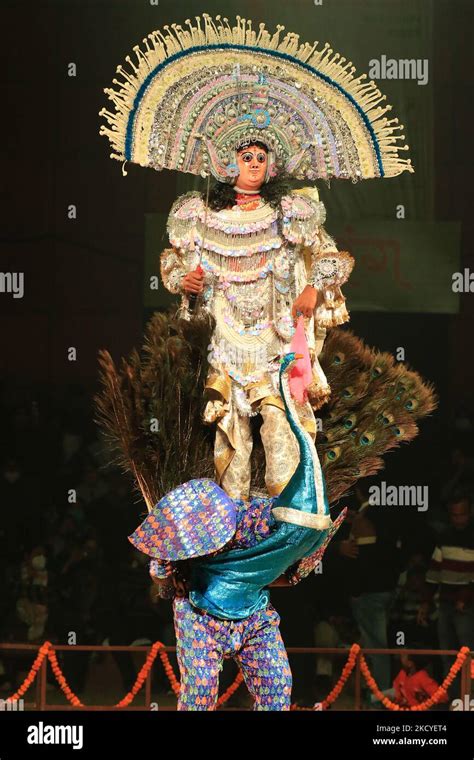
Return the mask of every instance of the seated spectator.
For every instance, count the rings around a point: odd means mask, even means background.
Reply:
[[[417,655],[413,655],[403,652],[399,655],[402,667],[400,671],[393,682],[394,696],[394,701],[401,706],[406,707],[413,707],[422,703],[433,695],[440,686],[428,673],[426,669],[426,660],[423,656]],[[440,698],[438,704],[446,704],[448,701],[448,697],[445,691]]]

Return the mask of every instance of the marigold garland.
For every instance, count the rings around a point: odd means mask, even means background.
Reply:
[[[231,696],[235,693],[243,681],[244,680],[242,672],[240,670],[236,677],[234,681],[223,693],[217,701],[216,705],[216,709],[220,708],[224,704],[229,700]]]
[[[59,685],[69,702],[76,707],[85,707],[85,706],[74,693],[70,688],[66,680],[57,660],[56,654],[52,646],[48,652],[48,657],[54,674]]]
[[[7,702],[17,700],[23,696],[34,681],[45,657],[49,659],[52,670],[61,689],[69,702],[75,707],[87,707],[79,699],[70,688],[58,662],[52,642],[46,641],[40,648],[33,664],[28,674],[19,688],[15,693],[6,699]],[[129,706],[143,685],[158,654],[175,696],[179,697],[180,684],[174,672],[163,642],[156,641],[152,646],[132,688],[114,707],[121,708]],[[226,703],[243,681],[243,677],[240,671],[235,680],[221,696],[217,702],[216,709]]]
[[[34,681],[45,657],[47,656],[49,651],[52,646],[51,642],[46,641],[40,648],[33,664],[28,674],[21,685],[15,693],[6,699],[6,702],[16,701],[22,697],[28,690]]]
[[[349,655],[337,682],[329,694],[320,704],[320,709],[326,709],[338,698],[354,668],[359,654],[361,671],[369,688],[379,701],[388,709],[395,711],[426,711],[436,704],[447,694],[447,688],[451,685],[470,653],[469,647],[462,647],[443,682],[431,697],[418,705],[407,707],[396,704],[381,692],[372,676],[364,655],[360,654],[361,648],[359,644],[352,644]],[[44,659],[48,658],[57,681],[61,689],[70,703],[76,707],[86,707],[70,688],[59,665],[53,645],[50,641],[45,641],[41,647],[29,672],[22,684],[14,694],[7,698],[6,702],[17,701],[26,693],[36,678]],[[157,656],[159,656],[174,693],[178,698],[180,686],[162,642],[157,641],[152,646],[131,690],[113,707],[122,708],[129,706],[143,685]],[[234,681],[219,698],[216,704],[216,709],[224,705],[240,686],[244,679],[240,670]],[[293,703],[290,710],[316,710],[316,708],[301,708]]]
[[[386,708],[395,711],[424,711],[429,709],[440,701],[447,693],[447,689],[451,684],[470,653],[470,648],[462,647],[459,651],[455,661],[443,682],[430,698],[419,704],[411,707],[404,707],[393,702],[381,692],[370,672],[365,657],[361,654],[361,671],[371,691]],[[318,708],[301,708],[295,704],[291,705],[291,710],[308,710],[325,709],[337,699],[354,667],[361,648],[358,644],[352,644],[350,654],[339,679],[327,697],[320,703]]]
[[[395,703],[381,692],[371,674],[364,656],[361,656],[361,670],[369,687],[378,700],[388,709],[395,711],[424,711],[429,709],[435,704],[439,703],[440,699],[447,694],[447,689],[451,684],[470,653],[469,647],[462,647],[459,651],[455,661],[451,667],[448,674],[442,683],[430,698],[419,704],[409,707],[402,706]]]
[[[317,704],[319,705],[318,709],[325,709],[338,698],[347,680],[355,666],[358,655],[360,651],[360,645],[356,644],[353,644],[350,649],[349,656],[338,680],[331,691],[323,701]],[[290,709],[293,710],[301,710],[306,708],[300,708],[295,704],[293,704]],[[314,707],[309,710],[316,710],[316,707]]]

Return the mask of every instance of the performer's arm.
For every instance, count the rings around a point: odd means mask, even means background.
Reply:
[[[171,293],[183,295],[185,291],[184,284],[184,279],[189,271],[189,266],[187,262],[187,256],[185,250],[172,247],[163,251],[160,257],[160,261],[161,277],[164,285]]]
[[[156,587],[157,595],[161,598],[168,599],[175,595],[175,587],[173,581],[173,566],[171,562],[168,562],[152,559],[149,565],[149,573]]]
[[[315,307],[315,321],[321,327],[327,328],[336,326],[350,320],[345,304],[345,298],[341,291],[341,286],[348,280],[354,265],[354,258],[346,251],[338,251],[335,243],[321,224],[318,234],[318,239],[311,248],[312,254],[311,264],[307,287],[312,288],[317,295],[317,301]]]
[[[167,223],[167,229],[171,247],[163,251],[160,258],[162,280],[165,286],[171,293],[186,296],[193,293],[198,294],[203,290],[204,276],[199,267],[199,254],[196,248],[196,227],[199,223],[199,213],[202,207],[202,200],[199,193],[193,191],[179,197],[172,206]]]

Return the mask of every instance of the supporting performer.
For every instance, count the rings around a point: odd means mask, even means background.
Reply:
[[[291,585],[299,580],[299,562],[304,559],[306,574],[321,560],[327,545],[346,515],[344,509],[335,521],[331,521],[324,477],[313,440],[301,425],[289,390],[288,371],[302,355],[289,352],[281,362],[279,388],[288,422],[299,448],[299,463],[288,484],[278,497],[254,498],[249,502],[232,500],[216,483],[208,479],[199,479],[183,484],[163,497],[140,526],[129,538],[135,547],[151,557],[150,572],[157,585],[169,584],[165,564],[191,560],[185,596],[174,598],[174,617],[181,681],[178,710],[214,710],[217,700],[219,672],[225,657],[233,657],[238,662],[257,710],[289,710],[291,694],[291,671],[279,628],[279,615],[270,603],[268,587],[280,579]]]

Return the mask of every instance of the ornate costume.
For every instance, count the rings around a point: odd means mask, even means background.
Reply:
[[[175,600],[175,619],[181,675],[180,709],[211,709],[215,705],[217,673],[223,655],[237,655],[258,709],[288,709],[291,677],[267,588],[281,573],[295,583],[311,571],[343,517],[331,521],[324,477],[314,444],[316,430],[313,410],[327,401],[330,390],[319,360],[327,329],[349,320],[341,289],[355,264],[350,254],[339,250],[324,228],[325,210],[314,187],[288,191],[277,203],[259,199],[241,206],[238,199],[217,211],[209,206],[209,184],[206,193],[192,192],[178,198],[167,221],[171,247],[161,255],[161,275],[168,290],[182,296],[180,315],[191,318],[182,278],[199,265],[204,273],[204,290],[196,311],[210,314],[216,322],[209,348],[205,421],[217,421],[215,456],[218,484],[208,479],[195,479],[174,489],[152,507],[147,479],[131,456],[131,468],[145,496],[150,514],[129,540],[152,558],[150,572],[156,580],[169,578],[177,561],[191,560],[189,599]],[[116,110],[100,112],[108,124],[99,130],[112,142],[112,158],[156,169],[175,169],[234,185],[239,174],[237,152],[243,145],[264,144],[268,157],[264,182],[269,185],[281,175],[307,181],[336,178],[356,180],[392,176],[412,170],[410,159],[402,159],[398,120],[384,116],[391,106],[380,104],[385,98],[365,74],[355,77],[353,65],[326,45],[299,43],[298,35],[289,33],[281,40],[282,26],[272,36],[261,23],[257,34],[250,21],[238,17],[232,28],[226,18],[204,16],[152,33],[144,39],[145,50],[135,46],[136,59],[127,58],[131,71],[119,66],[115,89],[105,89]],[[301,403],[291,398],[283,375],[296,358],[290,349],[295,330],[291,306],[308,283],[318,291],[318,303],[305,328],[311,360],[311,380]],[[268,497],[249,499],[251,439],[249,417],[261,413]],[[377,424],[387,425],[383,439],[389,449],[396,437],[414,435],[414,427],[398,428],[377,409]],[[138,409],[140,405],[117,406],[113,400],[111,418],[117,421],[117,409]],[[128,446],[127,425],[119,433]],[[112,377],[114,401],[119,388]]]
[[[313,411],[326,401],[330,390],[317,358],[328,329],[349,319],[340,287],[347,280],[353,265],[353,258],[346,252],[338,252],[335,243],[324,230],[325,210],[316,191],[308,189],[285,195],[277,209],[262,201],[253,211],[244,211],[238,206],[217,212],[207,209],[200,193],[192,192],[178,198],[170,213],[168,228],[172,248],[161,255],[161,273],[164,284],[171,292],[183,294],[182,311],[188,319],[188,299],[181,285],[183,276],[200,263],[205,273],[205,286],[201,309],[209,312],[216,319],[209,349],[209,372],[206,387],[209,399],[204,414],[206,422],[218,421],[215,449],[215,461],[218,480],[229,494],[236,498],[247,498],[250,490],[250,457],[252,445],[249,417],[260,412],[264,420],[261,433],[266,455],[266,485],[270,494],[279,494],[298,463],[298,449],[288,427],[278,386],[278,359],[288,351],[295,330],[291,310],[293,302],[307,284],[316,284],[324,299],[305,327],[312,358],[313,381],[308,390],[308,399],[299,410],[301,421],[309,432],[315,437],[316,427]]]
[[[296,409],[289,390],[287,371],[301,355],[290,353],[283,358],[279,372],[280,390],[289,424],[298,442],[300,452],[299,463],[289,482],[278,497],[254,499],[249,503],[233,501],[216,483],[208,480],[197,480],[183,484],[164,496],[129,539],[138,549],[153,558],[150,569],[153,578],[162,576],[163,563],[192,559],[189,581],[189,601],[175,600],[175,617],[182,682],[178,709],[212,709],[217,695],[215,685],[219,661],[215,639],[219,631],[219,656],[237,656],[249,688],[256,698],[255,710],[289,709],[290,679],[287,657],[277,628],[279,619],[270,604],[268,586],[286,572],[291,580],[301,561],[306,558],[305,573],[310,572],[322,557],[327,545],[345,517],[346,509],[332,522],[322,469],[312,438],[298,423]],[[255,672],[259,659],[270,671],[270,683],[278,683],[282,670],[286,673],[285,688],[272,688]],[[199,701],[190,699],[197,676],[208,684],[206,700],[198,691]],[[205,646],[198,656],[189,651],[189,637]],[[242,626],[238,648],[233,640],[235,624]],[[214,655],[209,657],[209,641]]]

